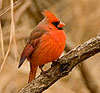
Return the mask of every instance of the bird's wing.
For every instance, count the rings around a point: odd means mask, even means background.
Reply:
[[[37,46],[40,40],[40,39],[42,36],[46,31],[45,31],[41,29],[40,30],[38,29],[34,30],[33,30],[30,36],[30,38],[29,38],[27,43],[22,53],[21,54],[20,60],[18,68],[20,68],[20,67],[23,63],[25,59],[31,55],[31,53],[33,53]]]

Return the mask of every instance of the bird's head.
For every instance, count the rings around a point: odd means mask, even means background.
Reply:
[[[57,28],[60,30],[62,30],[62,28],[65,24],[60,21],[56,16],[47,10],[44,10],[42,13],[50,24],[52,24]]]

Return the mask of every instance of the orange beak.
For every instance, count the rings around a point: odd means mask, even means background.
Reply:
[[[57,27],[60,28],[62,28],[65,24],[62,22],[60,22]]]

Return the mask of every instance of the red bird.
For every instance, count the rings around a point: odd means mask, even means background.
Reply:
[[[63,51],[65,47],[66,37],[65,39],[65,34],[62,28],[64,25],[64,23],[60,22],[58,18],[50,12],[48,10],[44,10],[43,15],[44,13],[45,18],[37,25],[31,33],[31,34],[25,47],[21,55],[21,56],[18,68],[22,65],[25,59],[27,58],[30,63],[30,70],[29,81],[27,82],[31,82],[34,78],[35,80],[36,73],[38,66],[39,66],[42,72],[42,65],[43,65],[50,62],[55,60],[59,58]]]

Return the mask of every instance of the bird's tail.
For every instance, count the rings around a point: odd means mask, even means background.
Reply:
[[[35,49],[31,46],[33,45],[27,44],[24,49],[21,55],[21,56],[18,68],[20,68],[24,61],[34,50]]]
[[[28,83],[29,83],[33,80],[35,79],[36,75],[37,67],[39,66],[35,65],[32,65],[31,61],[30,63],[30,71]]]

